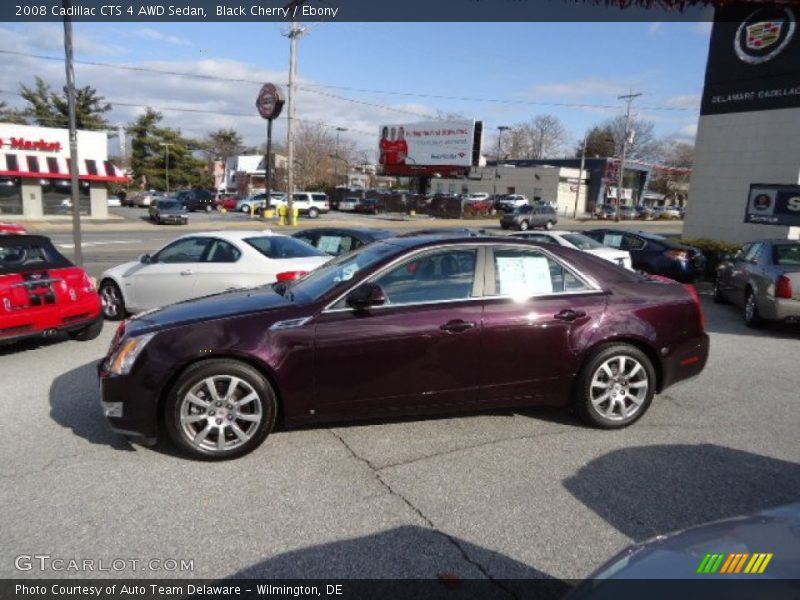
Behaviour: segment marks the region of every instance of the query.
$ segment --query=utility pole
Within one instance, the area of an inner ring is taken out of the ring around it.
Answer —
[[[498,135],[497,152],[494,176],[493,190],[492,205],[493,206],[497,199],[497,188],[498,170],[500,159],[501,146],[501,142],[502,132],[511,128],[507,126],[498,126]]]
[[[627,147],[630,133],[629,133],[631,110],[631,105],[634,99],[642,95],[642,93],[631,93],[627,95],[618,96],[618,99],[626,101],[627,105],[623,138],[620,164],[618,178],[615,221],[620,222],[620,210],[622,195],[623,181],[626,157]]]
[[[580,191],[582,183],[585,164],[585,159],[588,136],[588,133],[584,138],[582,149],[581,159],[579,173],[578,182],[577,184],[575,201],[573,213],[573,219],[577,219],[577,211],[579,200]]]
[[[168,194],[170,189],[169,180],[169,148],[175,144],[171,143],[166,143],[162,142],[159,146],[165,147],[165,153],[166,151],[165,160],[165,173],[166,187],[166,191]]]
[[[340,156],[340,133],[347,131],[347,128],[341,127],[336,127],[336,155],[338,159]],[[338,169],[338,163],[337,161],[336,172],[336,177],[337,181],[339,180]],[[346,177],[346,172],[345,175]]]
[[[297,40],[305,31],[305,27],[298,27],[294,18],[295,10],[307,0],[295,0],[287,4],[286,8],[291,11],[293,16],[290,30],[287,35],[290,40],[290,57],[288,91],[287,155],[288,153],[287,202],[289,225],[296,226],[293,203],[294,183],[295,118],[296,112],[296,62]]]
[[[64,27],[65,63],[68,107],[70,159],[72,216],[72,228],[74,252],[74,261],[76,265],[82,266],[82,244],[80,212],[79,167],[78,158],[76,112],[76,101],[72,33],[72,18],[68,16],[64,16]],[[66,15],[71,13],[71,0],[63,0],[63,6]]]

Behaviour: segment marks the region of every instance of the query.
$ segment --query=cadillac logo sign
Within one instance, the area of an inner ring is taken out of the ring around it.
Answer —
[[[277,118],[280,114],[284,103],[282,95],[279,87],[271,83],[267,83],[262,86],[256,101],[256,106],[261,117],[270,120]]]
[[[780,53],[791,40],[795,32],[796,25],[795,16],[792,10],[786,7],[765,7],[752,12],[739,26],[736,32],[734,43],[735,52],[739,59],[746,63],[755,65],[769,61]]]

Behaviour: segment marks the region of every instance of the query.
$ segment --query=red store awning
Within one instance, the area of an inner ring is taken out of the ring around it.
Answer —
[[[47,156],[18,153],[0,153],[0,177],[16,177],[34,179],[67,179],[71,177],[70,159],[54,156]],[[86,181],[116,182],[123,183],[129,180],[120,168],[107,160],[81,159],[79,163],[79,180]]]

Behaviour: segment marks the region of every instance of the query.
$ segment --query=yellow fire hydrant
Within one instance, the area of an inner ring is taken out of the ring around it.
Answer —
[[[288,206],[282,203],[278,208],[279,225],[288,225]]]

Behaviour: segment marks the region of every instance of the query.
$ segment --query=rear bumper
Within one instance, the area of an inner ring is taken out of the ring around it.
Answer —
[[[759,308],[762,317],[769,320],[782,321],[800,321],[800,300],[777,298],[773,298],[759,304]]]
[[[55,305],[20,311],[18,315],[14,313],[0,317],[0,343],[13,342],[28,338],[47,337],[60,332],[68,333],[80,330],[103,318],[99,297],[66,305]]]
[[[663,358],[661,383],[659,392],[676,383],[693,377],[701,373],[707,362],[710,347],[709,336],[705,333],[687,341],[670,351],[668,355]]]

